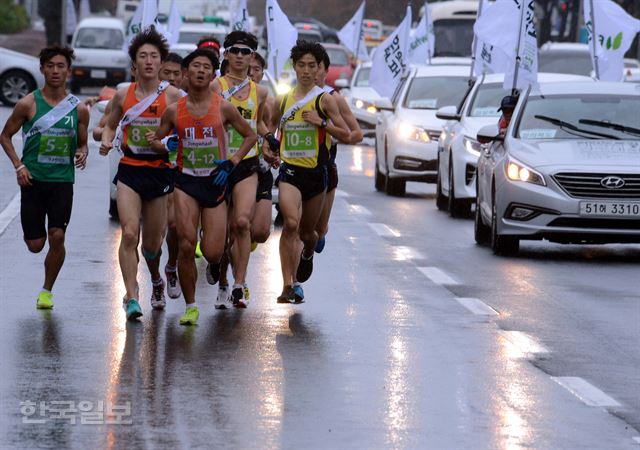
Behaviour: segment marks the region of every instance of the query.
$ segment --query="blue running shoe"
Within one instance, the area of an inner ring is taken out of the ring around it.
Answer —
[[[127,301],[127,303],[123,305],[126,313],[127,320],[133,321],[143,315],[141,308],[137,300],[132,298]]]
[[[315,248],[315,252],[317,253],[321,253],[323,250],[325,246],[326,241],[324,236],[318,240]]]
[[[297,283],[294,283],[292,287],[295,300],[296,305],[297,304],[304,303],[304,292],[301,284],[296,282]]]

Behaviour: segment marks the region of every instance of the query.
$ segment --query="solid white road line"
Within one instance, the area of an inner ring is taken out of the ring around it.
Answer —
[[[400,237],[401,235],[399,232],[385,224],[379,223],[368,223],[369,227],[381,237]]]
[[[585,380],[579,377],[550,377],[556,382],[577,397],[586,404],[590,406],[607,407],[617,407],[622,406],[617,401]]]
[[[456,298],[457,301],[471,312],[477,315],[499,315],[499,313],[488,305],[476,298]]]
[[[518,350],[524,356],[535,354],[542,354],[549,353],[549,350],[537,342],[534,338],[527,334],[519,331],[500,331],[500,334]]]
[[[638,436],[636,437],[631,438],[637,443],[640,444],[640,436]]]
[[[349,209],[351,213],[368,216],[372,215],[371,211],[369,210],[365,207],[361,205],[349,205]]]
[[[438,268],[434,267],[418,267],[418,270],[424,274],[428,278],[433,282],[440,285],[458,285],[459,283],[444,272]]]
[[[20,210],[20,193],[16,193],[9,203],[1,213],[0,211],[0,235],[2,235],[6,229],[18,214]]]

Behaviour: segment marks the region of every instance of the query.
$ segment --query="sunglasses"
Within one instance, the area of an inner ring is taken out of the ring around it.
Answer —
[[[235,55],[240,54],[244,56],[247,56],[252,54],[254,52],[250,48],[240,47],[231,46],[225,50],[230,53]]]

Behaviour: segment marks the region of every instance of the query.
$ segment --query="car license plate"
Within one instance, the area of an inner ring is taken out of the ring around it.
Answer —
[[[106,79],[107,75],[106,70],[91,70],[91,77],[95,79]]]
[[[580,202],[580,216],[595,217],[621,217],[640,218],[640,203],[636,202],[584,202]]]

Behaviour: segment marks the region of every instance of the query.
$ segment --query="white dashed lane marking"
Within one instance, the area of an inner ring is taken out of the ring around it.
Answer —
[[[1,213],[0,211],[0,235],[2,235],[6,229],[8,227],[18,214],[20,210],[20,194],[16,193],[9,203]]]
[[[418,267],[418,270],[422,273],[433,282],[440,285],[457,285],[460,283],[455,280],[448,275],[440,269],[436,267]]]
[[[500,333],[523,357],[527,357],[531,355],[545,354],[549,353],[549,350],[540,344],[531,336],[523,332],[517,331],[500,331]]]
[[[385,224],[379,223],[368,223],[369,227],[381,237],[399,237],[402,235],[398,231],[392,228]]]
[[[617,401],[599,389],[580,377],[551,377],[554,381],[569,391],[587,405],[601,407],[617,407],[622,406]]]
[[[352,213],[360,215],[364,215],[368,216],[372,215],[371,211],[369,210],[365,207],[361,205],[357,205],[351,204],[353,205],[349,205],[349,211]]]
[[[474,314],[479,315],[492,315],[496,316],[500,314],[488,305],[476,298],[455,298],[459,303],[467,309]]]

